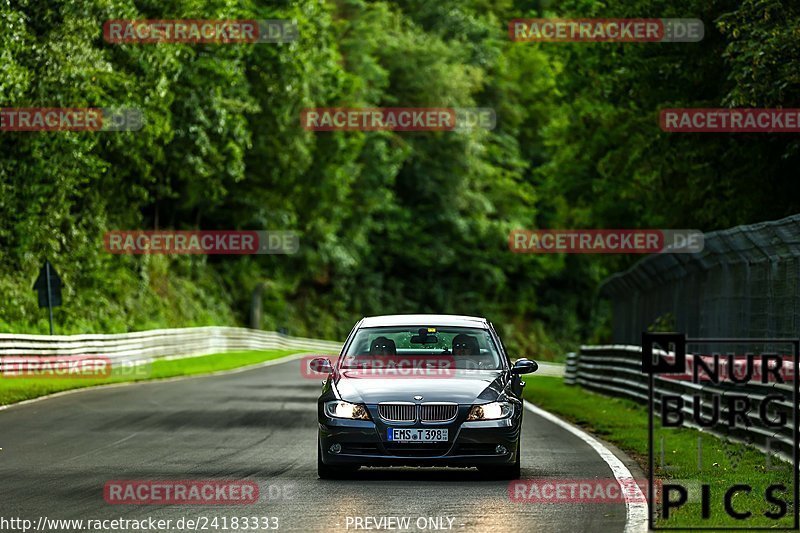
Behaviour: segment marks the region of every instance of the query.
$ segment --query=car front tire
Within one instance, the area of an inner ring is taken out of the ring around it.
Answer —
[[[488,479],[509,480],[519,479],[521,476],[521,440],[517,445],[515,460],[515,463],[511,465],[496,466],[488,467],[478,467],[481,474]]]

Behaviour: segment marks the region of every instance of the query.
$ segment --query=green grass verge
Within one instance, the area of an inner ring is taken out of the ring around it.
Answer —
[[[793,479],[791,465],[776,458],[771,459],[771,467],[778,470],[768,470],[767,456],[757,449],[718,438],[712,435],[688,428],[668,428],[656,431],[654,438],[656,457],[656,478],[674,480],[690,487],[690,502],[671,512],[668,519],[659,518],[658,525],[662,527],[715,527],[737,528],[770,527],[777,530],[792,528],[793,507],[792,503]],[[533,403],[616,445],[639,463],[646,473],[648,453],[648,416],[646,408],[632,401],[596,394],[576,386],[566,386],[561,378],[539,376],[526,380],[525,398]],[[776,512],[777,507],[768,503],[764,498],[766,487],[780,482],[788,488],[786,493],[776,495],[789,503],[786,515],[777,521],[763,516],[766,511]],[[746,484],[752,487],[752,493],[736,493],[732,499],[733,508],[739,512],[752,511],[752,517],[742,521],[733,519],[725,513],[723,499],[725,491],[734,484]],[[700,484],[709,484],[711,493],[710,519],[701,519]],[[660,439],[663,435],[664,462],[661,464]],[[702,461],[698,466],[698,446],[702,451]]]
[[[59,378],[55,377],[33,378],[0,377],[0,405],[5,405],[62,391],[79,388],[123,382],[162,379],[171,377],[202,374],[231,369],[255,364],[305,351],[297,349],[234,352],[164,361],[156,361],[128,375],[112,375],[105,378]]]

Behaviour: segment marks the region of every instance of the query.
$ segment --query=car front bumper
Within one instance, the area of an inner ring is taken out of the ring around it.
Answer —
[[[508,465],[515,463],[521,428],[521,411],[506,419],[468,422],[457,421],[443,424],[391,424],[378,419],[368,421],[321,417],[319,423],[319,441],[322,460],[327,465],[404,466],[451,466],[458,467]],[[448,443],[412,443],[406,444],[390,442],[386,437],[389,427],[436,429],[448,429]],[[340,453],[331,453],[330,446],[338,444],[342,447]],[[497,453],[496,448],[499,444],[505,448],[505,453]]]

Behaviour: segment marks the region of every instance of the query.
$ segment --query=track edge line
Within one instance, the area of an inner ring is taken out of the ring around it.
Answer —
[[[623,479],[628,480],[633,479],[633,475],[625,464],[610,450],[602,443],[591,435],[583,430],[542,409],[526,400],[523,405],[529,411],[565,429],[585,442],[605,461],[622,488],[632,486],[636,488],[632,496],[625,489],[621,491],[625,498],[626,510],[626,522],[625,533],[643,533],[648,531],[648,510],[644,495],[638,485],[627,483],[623,485]]]

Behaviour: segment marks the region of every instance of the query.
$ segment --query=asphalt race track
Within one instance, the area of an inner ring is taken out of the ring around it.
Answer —
[[[364,520],[368,517],[411,517],[407,531],[431,531],[427,518],[439,518],[448,531],[605,531],[624,531],[625,505],[618,503],[520,503],[509,500],[507,481],[483,481],[474,469],[361,469],[351,481],[321,481],[316,476],[316,401],[321,381],[301,377],[299,359],[230,374],[89,390],[10,408],[0,412],[0,516],[38,521],[40,516],[50,519],[172,519],[251,517],[277,517],[280,531],[358,531],[377,530],[379,523]],[[559,426],[526,411],[524,425],[522,458],[523,478],[614,479],[611,470],[591,447]],[[259,484],[259,502],[249,505],[111,505],[104,500],[104,485],[111,480],[206,480],[210,479],[247,480]]]

